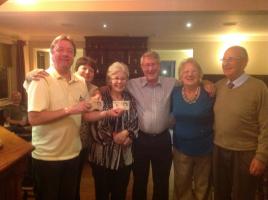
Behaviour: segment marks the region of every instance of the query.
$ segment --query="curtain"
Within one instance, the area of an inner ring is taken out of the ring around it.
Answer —
[[[26,97],[25,92],[23,87],[23,83],[25,79],[25,67],[24,56],[24,52],[23,48],[25,44],[25,41],[19,40],[18,39],[17,44],[16,65],[17,65],[16,69],[17,81],[17,89],[20,93],[21,91],[23,103],[27,104],[26,103]]]

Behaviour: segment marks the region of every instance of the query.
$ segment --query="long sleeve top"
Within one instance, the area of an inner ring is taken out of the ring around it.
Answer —
[[[214,106],[215,120],[215,136],[214,143],[219,146],[231,150],[239,151],[256,150],[256,154],[255,157],[267,164],[268,162],[268,92],[267,88],[263,82],[250,76],[243,84],[236,88],[230,89],[226,86],[227,79],[222,79],[216,84],[217,88],[216,101]]]
[[[170,124],[170,96],[173,89],[176,83],[176,79],[168,77],[162,77],[160,76],[157,83],[153,86],[149,85],[145,77],[136,78],[128,81],[127,89],[135,99],[137,104],[137,108],[141,130],[147,133],[158,134],[169,128]]]
[[[137,137],[139,127],[138,124],[138,116],[134,99],[128,92],[124,91],[123,94],[123,100],[130,102],[130,108],[128,111],[124,111],[120,117],[107,117],[95,123],[92,123],[90,133],[89,161],[101,166],[111,169],[116,170],[120,167],[128,166],[133,163],[132,148],[131,144],[127,146],[116,144],[113,140],[113,132],[118,132],[124,130],[128,130],[131,138]],[[104,105],[103,110],[110,110],[113,106],[113,101],[109,89],[101,92],[102,98]]]

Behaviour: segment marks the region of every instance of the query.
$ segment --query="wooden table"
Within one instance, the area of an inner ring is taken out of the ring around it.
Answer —
[[[8,130],[1,126],[0,127],[0,139],[4,146],[0,150],[0,200],[18,200],[22,199],[21,183],[25,171],[27,166],[27,155],[32,151],[33,147],[29,142],[27,142]]]

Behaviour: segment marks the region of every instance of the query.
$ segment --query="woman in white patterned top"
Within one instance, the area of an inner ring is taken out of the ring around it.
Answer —
[[[91,164],[93,175],[95,182],[96,200],[106,200],[110,199],[123,200],[125,199],[127,187],[133,161],[132,150],[132,142],[135,137],[137,137],[138,127],[138,118],[135,103],[133,98],[125,89],[129,74],[127,66],[122,63],[115,62],[108,68],[107,75],[107,88],[101,92],[102,99],[104,103],[103,111],[97,111],[84,114],[84,118],[90,121],[97,121],[96,123],[92,124],[90,132],[91,134],[89,160]],[[118,103],[120,108],[116,108],[115,103]]]

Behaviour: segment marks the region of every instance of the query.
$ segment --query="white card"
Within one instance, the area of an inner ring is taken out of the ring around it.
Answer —
[[[124,110],[129,111],[130,107],[130,102],[128,101],[113,101],[113,108],[120,108]]]

